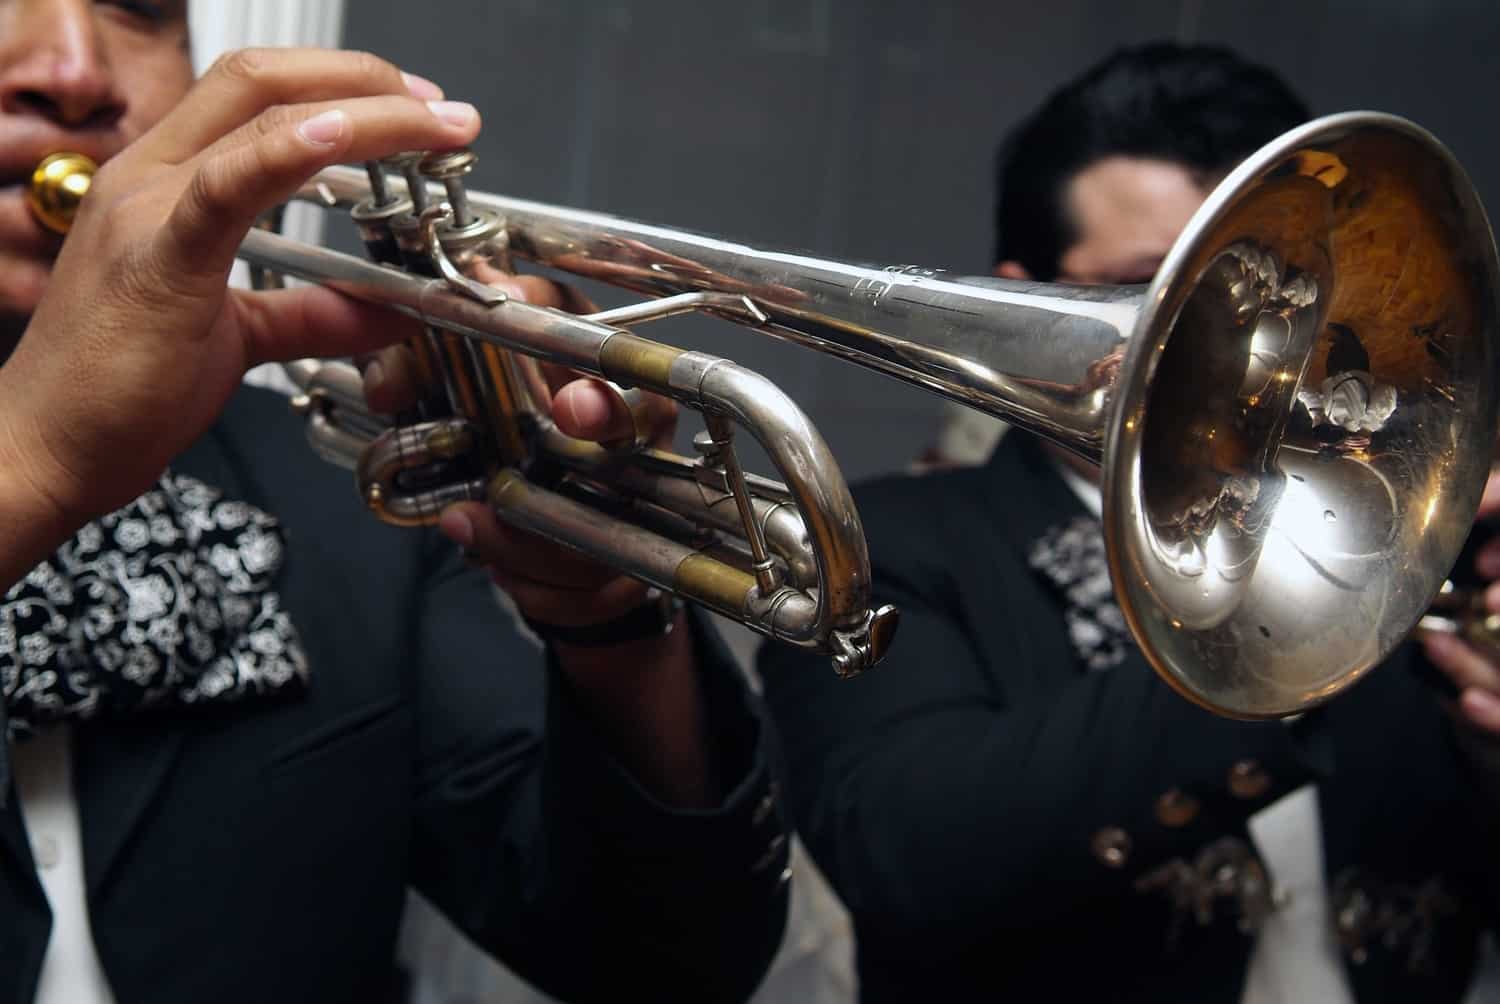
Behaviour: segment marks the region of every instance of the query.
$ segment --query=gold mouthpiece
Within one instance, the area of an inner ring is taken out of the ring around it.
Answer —
[[[60,234],[68,232],[79,205],[89,188],[97,166],[93,160],[83,154],[60,152],[49,156],[40,163],[34,171],[27,192],[28,205],[39,221],[50,230]]]

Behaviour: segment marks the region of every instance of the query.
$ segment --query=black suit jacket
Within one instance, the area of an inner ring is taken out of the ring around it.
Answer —
[[[1360,1001],[1455,1001],[1470,977],[1476,930],[1494,920],[1495,847],[1490,805],[1476,797],[1443,710],[1402,653],[1333,703],[1295,724],[1235,722],[1209,714],[1170,691],[1134,648],[1114,669],[1088,672],[1072,649],[1058,592],[1026,560],[1038,536],[1084,510],[1030,437],[1013,433],[985,468],[879,481],[855,493],[874,556],[876,597],[902,607],[901,629],[886,663],[851,681],[829,680],[800,652],[769,646],[760,653],[767,698],[782,739],[794,820],[854,917],[865,1001],[1042,999],[1237,1002],[1253,941],[1224,908],[1204,927],[1174,908],[1163,893],[1137,891],[1138,880],[1176,858],[1188,864],[1224,837],[1250,844],[1245,820],[1281,796],[1311,781],[1320,789],[1326,876],[1378,899],[1409,889],[1443,889],[1453,900],[1436,912],[1430,959],[1414,973],[1409,943],[1391,951],[1364,937],[1362,963],[1347,966]],[[1197,805],[1187,822],[1169,809]]]
[[[768,734],[731,661],[697,626],[712,732],[724,744],[724,776],[737,782],[721,808],[672,812],[647,796],[597,742],[562,677],[514,631],[483,574],[465,569],[454,548],[435,534],[384,527],[362,510],[347,477],[314,458],[281,397],[249,389],[235,399],[221,423],[173,466],[279,517],[288,536],[287,558],[277,585],[311,659],[311,685],[305,699],[77,726],[75,765],[91,923],[100,957],[119,1002],[327,1002],[367,999],[367,984],[388,974],[405,885],[413,883],[472,937],[533,982],[563,999],[733,1000],[748,996],[776,948],[785,917],[785,841],[767,767]],[[49,931],[49,912],[14,796],[0,818],[0,1002],[31,1002]]]

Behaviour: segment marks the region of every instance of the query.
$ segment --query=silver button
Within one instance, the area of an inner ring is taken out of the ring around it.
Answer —
[[[1131,837],[1121,828],[1114,826],[1107,826],[1095,833],[1091,841],[1091,847],[1095,857],[1101,864],[1113,869],[1123,868],[1128,860],[1132,845]]]
[[[776,794],[774,786],[763,797],[754,809],[752,816],[752,825],[759,826],[772,814],[776,803]]]
[[[42,835],[37,841],[33,849],[33,855],[39,868],[50,870],[59,864],[61,856],[61,850],[58,840],[50,835]]]
[[[1262,765],[1253,759],[1244,759],[1233,763],[1228,774],[1228,789],[1237,798],[1248,800],[1258,799],[1266,794],[1271,786],[1271,778]]]
[[[752,866],[752,872],[758,873],[765,870],[778,860],[787,843],[787,838],[785,834],[779,834],[770,841],[766,850],[762,855]]]
[[[1173,787],[1158,797],[1155,804],[1156,817],[1162,825],[1171,828],[1180,828],[1192,822],[1198,814],[1200,806],[1198,800],[1177,787]]]

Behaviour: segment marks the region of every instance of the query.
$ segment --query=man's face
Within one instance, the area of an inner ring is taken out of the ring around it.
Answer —
[[[25,186],[34,167],[46,155],[59,150],[82,152],[102,163],[148,129],[179,100],[192,81],[185,0],[0,0],[0,344],[17,337],[41,296],[61,240],[34,221],[24,203]]]
[[[1171,162],[1112,156],[1088,166],[1069,182],[1064,201],[1077,237],[1060,258],[1058,281],[1086,284],[1134,284],[1150,282],[1163,259],[1209,191],[1185,168]],[[1050,442],[1045,443],[1056,455],[1088,480],[1098,483],[1102,470]],[[1010,278],[1029,279],[1024,268],[1012,260],[996,265],[996,274]]]
[[[1072,178],[1066,193],[1066,206],[1078,237],[1060,258],[1060,281],[1091,284],[1147,283],[1208,192],[1185,167],[1170,162],[1112,156],[1093,164]]]

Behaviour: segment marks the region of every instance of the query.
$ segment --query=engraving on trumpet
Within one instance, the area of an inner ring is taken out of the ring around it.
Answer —
[[[898,284],[894,277],[906,277],[918,279],[939,277],[943,273],[939,270],[912,265],[891,265],[882,270],[884,274],[862,278],[855,283],[851,291],[852,297],[862,300],[872,307],[879,307],[882,301]]]

